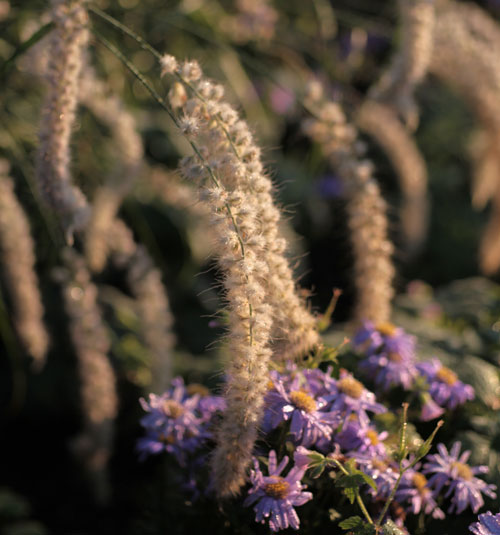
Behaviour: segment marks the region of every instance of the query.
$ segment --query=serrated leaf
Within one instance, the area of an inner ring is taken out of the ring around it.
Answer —
[[[353,516],[344,520],[339,523],[339,527],[340,527],[345,530],[352,530],[360,527],[363,525],[363,521],[361,517],[357,516]]]
[[[355,489],[351,487],[348,487],[343,489],[343,493],[348,499],[351,504],[353,504],[356,498],[356,494]]]

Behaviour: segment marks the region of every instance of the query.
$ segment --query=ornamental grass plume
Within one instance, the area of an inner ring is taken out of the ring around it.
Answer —
[[[70,166],[70,139],[75,120],[75,114],[78,102],[78,87],[83,57],[88,41],[88,17],[84,6],[85,0],[51,0],[51,18],[55,26],[50,39],[47,80],[48,86],[40,124],[39,138],[40,142],[36,164],[36,177],[39,189],[44,199],[60,218],[68,243],[72,242],[74,230],[82,230],[88,219],[89,211],[85,196],[72,182]]]
[[[83,432],[75,444],[75,448],[92,477],[97,494],[99,501],[106,501],[109,492],[106,470],[113,443],[114,425],[118,410],[118,397],[116,387],[115,373],[108,357],[110,342],[107,330],[103,323],[101,312],[97,300],[98,288],[92,283],[90,274],[82,257],[72,249],[63,250],[65,266],[57,272],[57,276],[63,284],[63,293],[65,308],[70,321],[70,334],[76,353],[81,386],[80,393],[84,424]]]
[[[418,123],[418,115],[413,98],[414,90],[424,78],[428,71],[433,53],[433,42],[435,18],[435,8],[436,0],[399,0],[401,28],[401,40],[400,47],[389,68],[370,92],[370,96],[375,99],[395,106],[402,115],[410,128],[415,129]]]
[[[278,236],[279,213],[272,200],[270,179],[265,175],[257,147],[247,125],[230,105],[223,101],[223,88],[205,79],[197,63],[189,60],[180,65],[174,57],[167,55],[162,58],[162,74],[173,74],[189,96],[183,105],[176,107],[175,93],[170,95],[171,106],[177,109],[175,121],[191,143],[195,154],[182,160],[181,171],[184,177],[197,182],[204,200],[210,208],[217,238],[216,252],[221,269],[229,314],[228,351],[231,358],[227,365],[225,395],[228,408],[216,434],[216,447],[212,460],[214,486],[219,497],[236,495],[244,483],[263,413],[263,403],[268,381],[268,364],[272,356],[271,337],[278,338],[274,353],[291,357],[305,351],[318,342],[315,322],[296,293],[291,272],[283,253],[287,243]]]
[[[261,163],[261,151],[256,145],[247,124],[239,118],[233,107],[223,101],[223,87],[204,79],[197,62],[186,62],[179,66],[173,56],[164,56],[162,65],[163,73],[173,74],[189,97],[180,101],[174,87],[170,94],[171,105],[178,110],[180,129],[203,148],[203,156],[211,167],[225,189],[230,190],[237,188],[244,197],[245,209],[254,211],[256,227],[252,245],[265,270],[262,274],[267,295],[266,302],[272,307],[274,318],[272,332],[274,359],[300,357],[319,344],[319,337],[316,327],[316,320],[296,290],[292,272],[284,253],[287,246],[286,240],[280,235],[279,228],[280,213],[272,199],[272,184]],[[181,170],[186,178],[193,180],[201,164],[194,158],[186,158]]]
[[[160,271],[156,268],[151,258],[145,248],[135,242],[132,233],[121,220],[115,219],[106,230],[104,238],[108,249],[115,264],[126,271],[127,283],[136,302],[141,326],[141,335],[151,355],[152,391],[163,392],[167,387],[172,377],[172,354],[175,341],[175,337],[172,332],[173,320],[166,291],[162,283]]]
[[[500,242],[498,238],[500,231],[500,153],[498,146],[500,135],[500,70],[498,66],[498,59],[500,52],[500,30],[496,21],[476,5],[467,3],[445,3],[438,9],[435,31],[435,49],[429,71],[457,92],[468,104],[476,115],[480,128],[482,140],[473,148],[473,204],[480,209],[490,200],[492,201],[492,215],[482,237],[479,256],[481,270],[486,274],[494,274],[500,267]]]
[[[372,163],[363,158],[364,148],[357,139],[357,130],[347,122],[343,112],[339,105],[333,102],[321,100],[321,93],[316,92],[315,98],[310,100],[308,105],[315,117],[304,122],[304,130],[314,141],[318,142],[323,152],[337,172],[343,183],[347,202],[346,209],[354,259],[354,279],[357,295],[354,313],[354,321],[359,327],[365,319],[378,323],[390,320],[392,298],[394,294],[393,281],[395,272],[392,261],[393,246],[388,237],[387,205],[381,195],[380,188],[373,175]]]
[[[85,230],[85,253],[90,268],[94,271],[99,272],[104,268],[109,252],[105,236],[108,228],[112,225],[124,197],[128,194],[141,170],[143,151],[142,139],[137,130],[135,118],[124,106],[122,100],[115,94],[111,94],[106,84],[97,78],[91,66],[86,66],[81,80],[79,97],[82,104],[86,106],[96,118],[108,128],[116,162],[111,174],[97,190],[94,197],[90,220]]]
[[[429,221],[429,202],[427,192],[427,185],[428,179],[425,161],[414,140],[393,110],[388,106],[370,99],[366,99],[357,111],[355,119],[358,128],[371,136],[383,150],[393,167],[397,175],[403,199],[399,212],[400,223],[404,240],[404,247],[409,255],[415,254],[421,247],[426,237]]]
[[[44,309],[38,285],[38,279],[35,269],[35,247],[31,234],[28,220],[22,208],[15,195],[13,181],[8,177],[9,165],[6,160],[0,159],[0,241],[1,261],[7,289],[11,298],[13,309],[13,322],[24,348],[32,357],[35,368],[39,369],[44,365],[49,344],[49,337],[43,321]]]

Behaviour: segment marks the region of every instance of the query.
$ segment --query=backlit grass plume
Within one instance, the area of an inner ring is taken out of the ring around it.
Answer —
[[[56,275],[63,285],[63,295],[66,312],[68,316],[71,337],[77,357],[79,376],[81,385],[80,394],[84,425],[83,431],[76,443],[76,449],[92,478],[99,500],[106,500],[108,493],[108,484],[106,472],[113,441],[114,423],[118,410],[118,401],[115,374],[109,359],[110,341],[97,300],[98,290],[92,281],[84,259],[73,250],[68,248],[63,253],[65,267],[57,271]]]
[[[415,254],[421,247],[426,237],[429,220],[429,204],[427,192],[427,171],[425,162],[414,140],[406,128],[401,122],[393,109],[386,105],[367,98],[356,113],[356,125],[370,136],[382,149],[392,165],[397,176],[402,196],[402,202],[399,212],[400,222],[403,238],[403,247],[409,255]]]
[[[141,326],[141,335],[151,354],[152,391],[161,392],[165,390],[172,376],[172,354],[175,341],[175,337],[172,332],[173,320],[166,291],[162,283],[160,270],[156,268],[150,256],[145,248],[135,242],[132,233],[121,220],[116,219],[107,227],[104,237],[112,259],[117,266],[126,271],[126,280],[131,292],[135,299]]]
[[[435,18],[435,8],[436,0],[399,0],[401,26],[399,51],[395,54],[391,65],[370,93],[371,97],[396,107],[411,128],[415,128],[418,122],[418,115],[413,97],[414,90],[427,74],[433,52],[433,42]]]
[[[94,271],[101,271],[105,264],[109,253],[106,238],[106,231],[113,223],[122,201],[131,188],[140,171],[143,154],[142,140],[137,130],[137,126],[133,116],[124,106],[120,98],[115,94],[110,94],[109,89],[102,80],[97,79],[93,70],[88,65],[84,70],[80,86],[80,101],[91,111],[95,118],[107,127],[109,131],[115,164],[110,175],[96,191],[94,196],[90,221],[86,228],[85,243],[85,251],[89,267]]]
[[[72,182],[71,169],[70,139],[75,120],[75,114],[78,102],[78,87],[82,65],[82,60],[88,41],[88,19],[83,0],[52,0],[50,14],[55,27],[50,36],[48,71],[46,77],[48,86],[40,124],[39,136],[40,140],[36,165],[36,177],[39,189],[44,199],[59,217],[68,241],[72,241],[73,231],[82,229],[88,219],[89,213],[87,202],[83,194]]]
[[[305,122],[304,127],[307,134],[320,145],[324,154],[328,158],[344,184],[347,202],[346,210],[354,258],[354,279],[357,295],[354,313],[354,322],[359,323],[367,319],[376,322],[384,322],[389,320],[391,315],[391,303],[394,292],[393,288],[394,268],[392,262],[393,245],[388,238],[387,206],[381,195],[379,186],[373,176],[373,170],[371,162],[363,158],[364,148],[358,140],[357,131],[351,124],[347,123],[343,111],[337,103],[317,99],[309,103],[316,117]]]
[[[485,274],[494,274],[500,267],[500,167],[500,150],[498,144],[500,137],[500,69],[498,65],[498,57],[500,53],[500,30],[497,23],[485,12],[475,4],[449,2],[442,5],[438,10],[435,31],[435,50],[430,68],[431,72],[443,82],[459,93],[472,109],[480,125],[481,135],[475,145],[473,153],[473,204],[480,209],[490,200],[492,201],[492,215],[482,238],[480,249],[480,267]]]
[[[280,213],[272,199],[272,183],[265,173],[261,160],[261,151],[256,145],[247,124],[239,118],[237,113],[228,103],[223,101],[223,88],[203,78],[196,62],[186,62],[179,67],[171,56],[167,56],[163,64],[164,72],[173,73],[181,85],[183,93],[189,95],[181,105],[176,86],[170,92],[171,107],[177,108],[180,119],[180,125],[186,135],[203,139],[205,149],[204,156],[225,188],[229,189],[238,188],[245,197],[245,208],[255,212],[255,224],[253,246],[266,271],[262,273],[267,295],[267,303],[272,307],[274,320],[272,331],[275,358],[292,358],[303,355],[319,342],[315,319],[296,290],[292,272],[284,253],[287,246],[286,240],[280,235],[279,228]],[[190,179],[200,165],[196,162],[186,160],[183,170],[185,176]]]
[[[38,279],[35,269],[36,258],[28,220],[15,194],[13,181],[8,177],[9,166],[6,160],[0,159],[0,243],[2,270],[13,308],[13,322],[24,348],[33,358],[34,366],[39,369],[44,364],[49,343],[49,337],[43,321],[44,309],[38,285]]]
[[[236,111],[223,100],[223,88],[205,79],[196,61],[180,64],[171,55],[162,58],[163,74],[174,74],[189,97],[182,106],[176,106],[175,93],[170,95],[171,105],[177,109],[177,122],[195,150],[195,154],[184,159],[181,166],[183,177],[198,182],[204,200],[211,209],[213,225],[217,235],[216,252],[224,276],[223,280],[229,314],[228,351],[230,358],[227,366],[225,395],[228,409],[216,434],[217,446],[212,460],[215,488],[220,497],[237,494],[244,483],[263,410],[263,399],[268,380],[268,364],[272,356],[271,339],[274,330],[282,340],[282,347],[288,347],[287,357],[291,357],[317,340],[313,320],[296,294],[291,273],[283,254],[286,244],[278,235],[279,213],[272,200],[270,179],[265,175],[258,150],[246,123],[240,120]],[[292,324],[297,326],[296,333],[291,330]]]

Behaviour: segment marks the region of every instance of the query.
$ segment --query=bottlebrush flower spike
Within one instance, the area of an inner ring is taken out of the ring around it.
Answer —
[[[14,310],[13,321],[22,343],[26,350],[33,358],[35,368],[40,369],[44,364],[49,343],[49,337],[43,322],[44,309],[38,285],[38,279],[35,269],[36,258],[28,220],[14,193],[14,185],[12,181],[7,175],[9,167],[7,161],[0,159],[0,240],[1,260],[5,277]]]
[[[116,164],[111,174],[104,183],[95,193],[90,220],[85,230],[85,254],[91,270],[99,272],[104,268],[109,252],[106,240],[106,232],[113,223],[122,201],[132,187],[141,169],[143,154],[142,140],[138,132],[135,118],[124,106],[120,98],[115,94],[109,94],[109,89],[105,83],[97,78],[92,68],[87,65],[83,72],[79,90],[80,101],[90,110],[97,120],[101,121],[110,131],[112,147]]]
[[[316,321],[295,289],[293,275],[284,253],[287,246],[286,240],[280,235],[279,227],[280,213],[272,199],[272,184],[261,163],[261,153],[255,142],[247,124],[239,118],[235,109],[223,100],[224,88],[204,78],[193,62],[179,64],[167,55],[162,59],[163,71],[168,66],[189,95],[183,105],[178,106],[181,100],[176,97],[171,101],[172,107],[176,107],[180,123],[184,124],[189,117],[197,126],[197,131],[190,134],[191,138],[196,141],[224,189],[230,191],[237,188],[244,197],[245,207],[254,213],[251,244],[266,271],[261,274],[267,295],[266,302],[272,307],[274,319],[272,329],[273,352],[275,358],[292,358],[303,355],[319,343]],[[190,179],[199,178],[199,173],[203,168],[196,159],[188,158],[182,167],[186,178]],[[246,234],[247,230],[243,227],[242,232]]]
[[[362,159],[364,150],[357,138],[357,133],[354,127],[347,123],[343,111],[337,103],[311,99],[309,106],[314,113],[315,118],[304,122],[304,129],[311,138],[320,144],[324,154],[328,157],[345,185],[347,204],[346,208],[354,257],[354,277],[357,293],[357,300],[353,316],[358,325],[367,319],[379,323],[389,321],[391,313],[391,303],[394,292],[393,287],[394,269],[391,257],[394,248],[388,237],[387,205],[381,195],[379,186],[373,176],[371,162]]]
[[[51,0],[51,14],[55,27],[51,34],[47,80],[48,84],[47,93],[42,112],[39,137],[40,141],[36,165],[36,177],[39,189],[46,202],[60,217],[68,242],[72,242],[73,232],[84,228],[89,216],[89,209],[84,195],[72,182],[70,167],[70,139],[75,120],[75,115],[78,102],[78,87],[83,57],[88,40],[88,17],[84,5],[86,1]]]
[[[173,72],[190,97],[177,110],[176,122],[180,126],[190,118],[197,128],[190,130],[188,137],[195,151],[194,155],[183,160],[180,170],[185,178],[198,183],[204,200],[210,208],[213,225],[217,232],[216,254],[224,275],[224,285],[230,321],[228,337],[230,359],[226,372],[227,380],[225,392],[227,409],[216,437],[217,446],[212,461],[214,484],[217,494],[221,497],[237,494],[245,481],[263,411],[264,395],[267,389],[268,365],[272,355],[271,337],[279,338],[279,349],[291,356],[304,352],[318,342],[315,321],[296,294],[291,271],[283,254],[286,243],[278,234],[279,212],[272,200],[270,179],[264,173],[259,150],[247,125],[230,105],[222,101],[223,88],[204,78],[197,64],[193,61],[178,65],[167,55],[162,61],[163,72]]]
[[[109,493],[106,469],[113,443],[114,423],[118,409],[118,401],[115,374],[108,357],[110,342],[97,301],[97,288],[92,282],[83,258],[70,248],[63,252],[66,268],[55,273],[63,284],[63,294],[66,311],[70,319],[70,332],[77,356],[81,388],[80,392],[84,424],[83,432],[74,445],[94,479],[98,499],[105,501]]]

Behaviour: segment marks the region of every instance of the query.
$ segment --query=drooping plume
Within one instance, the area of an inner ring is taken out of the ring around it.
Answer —
[[[80,189],[73,184],[71,170],[70,140],[75,121],[75,114],[78,102],[78,87],[82,65],[82,60],[88,41],[88,17],[84,6],[85,0],[51,0],[51,15],[54,26],[51,36],[48,54],[47,93],[43,108],[39,134],[40,140],[36,165],[36,177],[39,189],[44,199],[60,218],[67,240],[71,243],[74,230],[82,230],[88,219],[89,211],[86,200]]]
[[[195,154],[182,162],[181,171],[185,178],[198,183],[204,200],[210,208],[217,237],[216,252],[224,276],[223,280],[229,312],[228,352],[230,356],[226,372],[227,379],[225,393],[228,408],[216,436],[217,445],[212,464],[216,491],[222,497],[236,494],[244,483],[263,410],[263,400],[268,380],[268,364],[271,357],[271,336],[275,334],[278,350],[290,357],[305,351],[319,342],[314,320],[297,296],[291,272],[283,254],[286,244],[278,235],[279,213],[272,200],[270,179],[264,173],[259,151],[245,122],[240,120],[236,111],[223,100],[223,88],[205,79],[196,61],[180,64],[170,55],[162,59],[163,74],[173,74],[190,97],[181,105],[170,97],[171,106],[177,109],[176,122],[195,150]]]
[[[6,285],[13,307],[13,322],[20,339],[25,349],[33,358],[34,366],[39,370],[44,364],[49,343],[49,337],[43,321],[44,310],[38,284],[38,279],[35,269],[36,260],[34,243],[31,234],[28,220],[14,193],[14,184],[8,176],[9,164],[4,160],[0,159],[0,246],[2,270],[6,281]]]
[[[430,69],[433,74],[456,91],[467,103],[476,115],[480,128],[480,134],[473,146],[473,204],[478,208],[482,208],[490,199],[492,203],[492,215],[483,235],[480,247],[480,267],[485,274],[494,274],[500,267],[500,178],[500,149],[498,143],[500,139],[500,69],[498,65],[498,59],[500,52],[500,29],[497,22],[478,6],[470,3],[450,3],[442,3],[437,12],[435,32],[435,48]]]
[[[141,169],[143,150],[142,142],[134,117],[124,106],[120,98],[115,94],[111,94],[108,88],[104,82],[96,78],[94,71],[89,65],[84,70],[80,87],[80,101],[90,110],[97,120],[101,122],[109,129],[114,160],[116,164],[112,170],[111,174],[97,190],[94,195],[91,218],[86,228],[85,245],[85,251],[87,260],[91,269],[98,272],[104,268],[109,252],[106,240],[106,232],[112,224],[123,200],[130,190]]]
[[[316,118],[305,121],[304,128],[307,134],[321,146],[324,154],[328,158],[344,184],[347,203],[346,208],[354,259],[354,278],[357,294],[354,316],[355,322],[359,324],[365,320],[384,322],[390,319],[392,298],[394,294],[393,286],[394,270],[392,259],[393,247],[388,238],[387,206],[381,195],[379,186],[373,176],[373,171],[371,162],[363,158],[364,148],[358,140],[356,128],[347,123],[341,108],[336,103],[318,100],[309,102]]]
[[[172,377],[172,355],[175,339],[172,331],[173,321],[167,294],[161,280],[161,272],[157,269],[145,248],[135,242],[132,233],[120,219],[114,219],[112,223],[106,230],[104,237],[114,263],[120,268],[125,270],[129,288],[136,301],[141,325],[141,334],[151,354],[152,391],[160,393],[166,389]]]
[[[400,46],[390,66],[370,92],[370,97],[396,107],[403,117],[410,128],[414,129],[418,123],[418,115],[413,95],[416,88],[426,75],[432,58],[436,0],[399,0],[400,16]]]
[[[362,104],[356,114],[356,123],[359,128],[373,138],[382,149],[392,165],[397,176],[402,195],[402,201],[399,213],[401,227],[403,238],[403,247],[408,255],[413,255],[420,249],[426,237],[429,220],[429,202],[427,192],[427,171],[425,162],[414,140],[391,108],[384,104],[367,99]]]
[[[105,501],[109,493],[106,469],[111,452],[114,433],[114,421],[117,415],[118,403],[115,374],[108,357],[110,342],[107,330],[103,323],[101,312],[97,300],[97,287],[93,284],[84,259],[73,250],[68,248],[63,253],[65,267],[58,270],[57,275],[63,286],[63,294],[66,312],[69,317],[71,338],[76,352],[81,386],[80,393],[84,423],[84,429],[76,444],[76,448],[93,480],[98,500]]]

